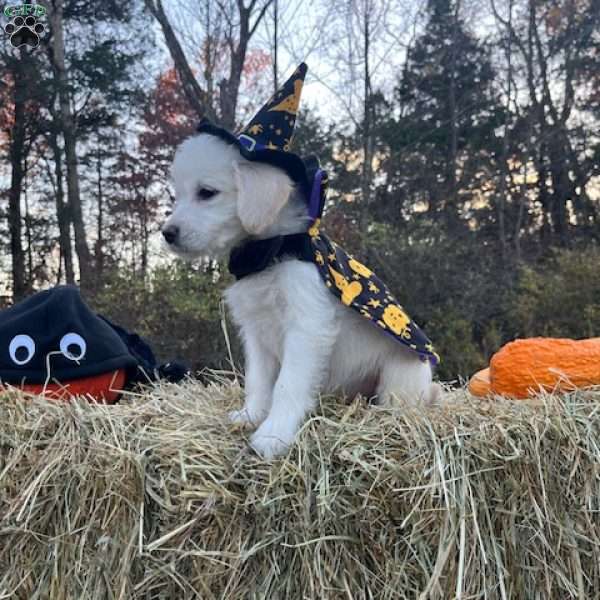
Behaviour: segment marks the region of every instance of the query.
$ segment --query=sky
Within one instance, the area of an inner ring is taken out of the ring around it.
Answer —
[[[362,37],[363,15],[360,10],[365,1],[336,0],[327,2],[323,0],[279,0],[279,81],[284,81],[302,60],[308,64],[309,71],[303,92],[303,105],[311,108],[326,120],[349,118],[360,119],[363,94],[364,53],[356,41]],[[372,0],[372,44],[369,54],[373,87],[390,92],[405,56],[406,47],[415,33],[416,25],[425,5],[426,0]],[[177,32],[190,62],[194,64],[194,53],[204,38],[203,19],[194,3],[182,3],[173,0],[165,4],[171,21]],[[260,49],[271,54],[273,35],[273,12],[270,8],[251,41],[250,51]],[[156,24],[155,29],[158,44],[161,48],[160,62],[168,64],[170,60],[160,29]],[[272,73],[269,67],[265,75],[272,86]]]

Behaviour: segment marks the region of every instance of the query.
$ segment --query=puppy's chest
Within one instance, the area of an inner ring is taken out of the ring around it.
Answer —
[[[251,326],[256,327],[267,327],[271,330],[276,329],[283,329],[285,318],[285,295],[281,289],[278,281],[270,271],[248,277],[233,284],[226,292],[226,301],[236,323],[242,328]]]

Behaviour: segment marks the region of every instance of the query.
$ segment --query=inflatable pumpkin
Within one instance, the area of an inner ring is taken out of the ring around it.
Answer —
[[[553,338],[531,338],[517,340],[507,344],[494,354],[490,362],[490,366],[473,375],[469,383],[469,391],[476,396],[501,395],[509,398],[520,399],[530,398],[541,391],[554,392],[565,392],[600,385],[600,338],[577,340]]]

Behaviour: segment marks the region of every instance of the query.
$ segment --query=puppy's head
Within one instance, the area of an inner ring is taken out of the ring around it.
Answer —
[[[170,250],[185,258],[204,256],[219,257],[224,255],[245,238],[259,237],[275,223],[292,190],[292,182],[285,172],[269,165],[244,159],[237,148],[210,134],[199,134],[183,142],[177,150],[172,167],[172,177],[175,189],[175,202],[172,214],[162,228],[163,237]]]

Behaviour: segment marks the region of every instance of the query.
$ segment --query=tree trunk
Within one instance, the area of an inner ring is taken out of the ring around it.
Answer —
[[[239,24],[240,30],[238,43],[235,47],[232,40],[230,40],[230,46],[233,50],[231,54],[229,77],[221,81],[219,85],[219,101],[221,122],[225,128],[231,130],[235,129],[237,104],[238,96],[248,43],[250,38],[250,28],[249,24],[250,14],[250,8],[245,8],[242,0],[238,0],[239,18]]]
[[[25,55],[21,52],[21,59],[13,61],[14,92],[14,125],[11,130],[10,149],[9,153],[11,165],[11,182],[9,192],[9,206],[8,221],[10,236],[10,242],[12,262],[12,274],[13,300],[18,301],[27,293],[27,287],[25,283],[25,260],[21,237],[22,233],[21,197],[24,172],[25,125],[25,110],[26,86],[24,69],[26,68]]]
[[[49,138],[54,157],[55,193],[55,198],[58,228],[59,230],[59,242],[61,258],[64,264],[66,282],[72,285],[75,281],[72,253],[70,231],[71,222],[68,205],[65,204],[64,199],[63,181],[62,158],[61,150],[58,143],[58,137],[55,131],[52,131]]]
[[[33,281],[33,274],[34,270],[33,263],[33,238],[31,228],[31,216],[29,208],[27,189],[27,184],[25,183],[23,187],[23,191],[25,212],[24,219],[26,244],[27,266],[27,280],[29,283],[29,288],[31,289]]]
[[[459,20],[460,2],[457,1],[455,7],[452,26],[452,41],[450,49],[450,65],[448,99],[450,137],[448,151],[448,160],[447,165],[446,180],[448,187],[448,197],[445,203],[445,209],[446,221],[451,232],[458,219],[457,179],[456,181],[458,145],[457,141],[458,133],[458,113],[456,101],[456,77],[458,18]]]
[[[141,271],[142,279],[145,280],[147,275],[148,265],[148,243],[150,234],[148,224],[148,204],[147,193],[145,190],[142,196],[141,225]]]
[[[103,233],[104,225],[104,203],[102,183],[101,154],[99,151],[96,156],[97,178],[97,203],[98,207],[97,220],[97,226],[95,252],[95,260],[97,276],[102,281],[104,266],[104,251],[103,247],[104,243]]]
[[[373,146],[371,130],[371,117],[372,113],[371,100],[371,88],[369,55],[370,53],[370,7],[366,1],[364,6],[363,41],[364,67],[363,78],[364,91],[363,102],[363,165],[361,181],[363,209],[365,213],[367,210],[367,206],[370,202],[370,192],[372,180],[372,172]]]
[[[78,256],[81,288],[88,289],[92,284],[93,279],[91,254],[88,245],[82,210],[77,159],[77,140],[75,123],[71,108],[67,74],[65,64],[65,54],[63,28],[63,0],[54,0],[54,8],[50,13],[50,19],[53,33],[52,40],[52,59],[56,80],[58,87],[60,122],[64,140],[67,177],[67,191],[68,201],[75,237],[75,247]]]
[[[214,112],[211,101],[199,85],[187,60],[180,44],[164,10],[161,0],[145,0],[145,5],[160,25],[168,48],[185,95],[188,102],[198,115],[198,118],[207,117],[213,119],[215,118]]]
[[[506,51],[507,63],[507,94],[503,128],[502,146],[500,158],[500,166],[499,171],[500,177],[498,193],[497,209],[498,219],[498,234],[503,264],[506,264],[507,254],[507,246],[505,216],[506,202],[507,192],[506,185],[509,174],[509,162],[508,158],[509,150],[509,135],[510,131],[509,126],[510,107],[512,92],[511,86],[512,80],[512,47],[511,45],[512,37],[509,37],[508,46]],[[512,27],[513,0],[509,0],[509,12],[508,23],[510,29]],[[520,252],[520,245],[517,251]],[[517,237],[519,233],[517,230]]]
[[[373,115],[370,60],[371,44],[371,17],[372,5],[370,0],[364,0],[362,7],[363,11],[362,34],[363,76],[363,122],[362,151],[363,159],[360,177],[361,193],[361,201],[359,206],[358,219],[359,231],[361,232],[360,243],[361,256],[368,262],[370,253],[370,249],[367,240],[367,235],[369,219],[369,208],[371,201],[371,190],[373,174],[372,169],[374,146],[372,133]],[[360,15],[360,10],[357,6],[357,14]]]
[[[565,156],[566,152],[564,147],[561,143],[560,137],[560,132],[556,131],[550,133],[548,147],[549,169],[552,182],[553,195],[552,210],[552,221],[554,234],[558,240],[560,245],[566,247],[569,245],[569,220],[567,212],[567,202],[573,198],[575,193],[572,183],[569,177],[568,162]]]
[[[252,24],[250,20],[257,1],[252,0],[246,8],[243,0],[237,0],[239,23],[239,34],[237,43],[232,39],[228,39],[228,45],[231,51],[229,78],[220,82],[219,87],[220,91],[219,100],[221,122],[226,129],[234,130],[236,125],[236,114],[239,91],[248,45],[259,24],[264,17],[266,12],[273,0],[266,0]]]
[[[279,86],[278,75],[278,67],[279,69],[278,60],[279,41],[278,34],[279,20],[278,7],[278,0],[274,0],[274,11],[273,20],[274,24],[273,47],[273,69],[274,91],[275,94],[278,90]]]

